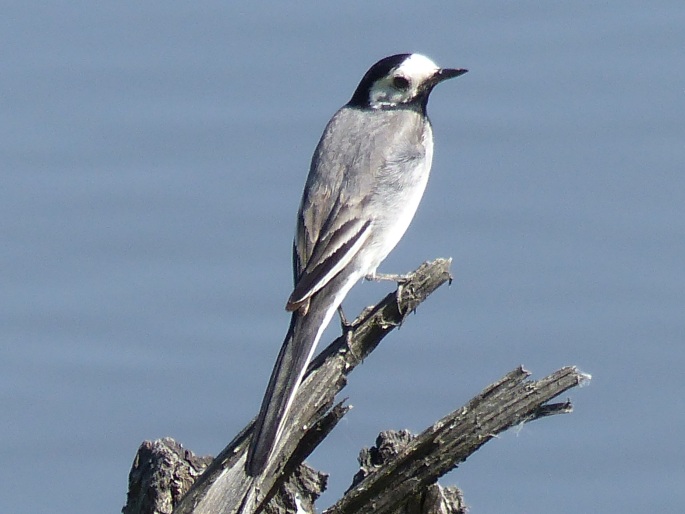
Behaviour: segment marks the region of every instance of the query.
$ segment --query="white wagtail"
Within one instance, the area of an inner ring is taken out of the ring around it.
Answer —
[[[441,69],[427,57],[417,54],[399,54],[382,59],[371,67],[363,77],[350,101],[335,114],[326,127],[313,156],[298,214],[293,253],[294,289],[286,304],[286,309],[293,312],[290,325],[273,370],[253,431],[245,470],[254,477],[263,470],[271,452],[281,435],[287,415],[321,335],[352,286],[365,277],[375,277],[377,268],[399,241],[411,222],[427,184],[433,155],[433,136],[426,110],[429,94],[439,82],[467,73],[465,69]]]

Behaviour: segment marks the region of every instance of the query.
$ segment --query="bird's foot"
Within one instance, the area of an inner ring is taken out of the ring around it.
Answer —
[[[342,305],[340,305],[337,310],[340,320],[343,336],[345,338],[347,345],[347,351],[349,351],[352,356],[352,361],[361,362],[362,360],[362,356],[357,354],[354,350],[354,346],[352,343],[352,338],[354,331],[354,322],[348,322],[343,310]]]

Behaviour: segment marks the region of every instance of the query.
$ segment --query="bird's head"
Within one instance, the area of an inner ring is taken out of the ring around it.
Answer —
[[[430,92],[439,83],[447,79],[459,76],[467,72],[466,69],[439,68],[431,59],[419,54],[397,54],[380,60],[369,69],[360,82],[352,98],[348,104],[353,107],[377,109],[384,109],[409,106],[425,109]]]

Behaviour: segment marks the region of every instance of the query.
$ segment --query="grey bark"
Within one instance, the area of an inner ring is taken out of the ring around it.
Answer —
[[[342,403],[334,404],[335,395],[345,386],[348,374],[396,327],[437,288],[452,280],[449,271],[450,260],[438,259],[421,266],[375,307],[368,308],[328,347],[312,362],[291,412],[287,427],[263,474],[252,479],[244,473],[245,452],[252,424],[244,428],[215,459],[196,457],[171,439],[142,443],[129,477],[129,492],[124,514],[170,513],[179,514],[233,513],[237,514],[313,512],[314,502],[325,488],[327,476],[312,469],[302,462],[330,432],[349,409]],[[338,502],[326,510],[326,514],[361,513],[449,514],[466,512],[461,494],[456,488],[441,488],[436,479],[455,467],[498,433],[514,425],[573,410],[570,403],[547,404],[551,399],[590,378],[572,367],[563,368],[539,381],[529,381],[527,372],[520,366],[487,388],[467,404],[436,423],[417,436],[404,432],[383,432],[375,447],[360,453],[360,468],[351,487]]]

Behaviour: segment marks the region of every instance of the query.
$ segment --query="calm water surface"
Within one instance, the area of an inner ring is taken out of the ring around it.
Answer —
[[[2,58],[0,117],[0,406],[0,505],[5,513],[118,512],[125,500],[127,473],[141,440],[171,435],[196,452],[216,454],[255,413],[288,320],[283,308],[290,286],[290,247],[296,209],[311,153],[329,116],[349,98],[364,70],[379,57],[403,51],[422,51],[444,66],[468,67],[471,73],[436,90],[429,106],[437,140],[432,178],[414,224],[381,271],[404,272],[436,256],[453,256],[454,285],[438,292],[354,374],[346,393],[355,408],[311,461],[332,475],[322,507],[334,501],[349,484],[359,447],[371,444],[379,430],[406,427],[418,432],[520,363],[539,376],[571,363],[594,375],[591,387],[572,391],[575,413],[526,426],[490,443],[442,482],[462,486],[472,512],[635,512],[681,512],[685,499],[685,410],[682,398],[685,314],[685,4],[673,0],[652,2],[507,3],[353,2],[338,10],[312,2],[286,8],[274,2],[237,8],[220,1],[194,5],[123,2],[85,6],[77,3],[7,3],[0,23]],[[345,303],[350,313],[382,297],[388,285],[362,284]],[[389,392],[391,383],[407,392],[401,399]]]

